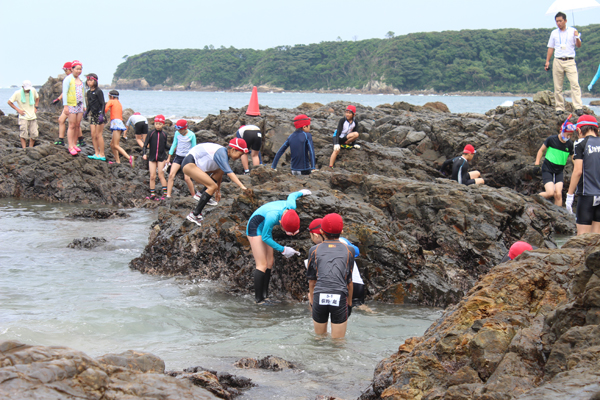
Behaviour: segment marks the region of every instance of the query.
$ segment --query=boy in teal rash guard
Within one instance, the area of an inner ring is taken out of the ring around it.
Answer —
[[[249,240],[256,265],[254,272],[255,294],[256,303],[261,303],[268,298],[268,287],[274,262],[274,249],[280,252],[287,258],[300,253],[289,247],[280,245],[272,239],[272,229],[279,224],[288,236],[294,236],[299,232],[300,221],[296,211],[296,200],[300,197],[312,194],[309,190],[303,189],[300,191],[291,193],[286,200],[269,202],[256,210],[249,219],[246,233]]]
[[[589,85],[588,86],[588,90],[591,91],[594,85],[600,77],[600,64],[599,66],[596,74]]]

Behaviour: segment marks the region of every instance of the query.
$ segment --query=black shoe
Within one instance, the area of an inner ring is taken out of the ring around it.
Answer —
[[[54,142],[54,144],[60,146],[64,146],[64,140],[59,138],[58,140]]]
[[[557,110],[555,111],[555,115],[559,117],[562,116],[562,115],[564,112],[565,111]]]
[[[83,139],[79,139],[81,140],[78,140],[77,145],[78,147],[82,147],[86,145],[86,144]]]
[[[577,109],[575,112],[577,116],[582,116],[584,113],[583,109]]]

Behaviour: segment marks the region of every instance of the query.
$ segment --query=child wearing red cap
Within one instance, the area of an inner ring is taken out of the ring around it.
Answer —
[[[357,266],[356,261],[353,266],[352,275],[353,287],[352,304],[349,308],[348,316],[350,316],[353,306],[359,306],[365,303],[365,294],[364,281],[363,281]],[[315,244],[321,244],[325,239],[321,229],[323,218],[317,218],[311,222],[308,228],[311,240]],[[354,245],[347,239],[340,236],[339,240],[353,248],[355,258],[360,255],[360,251],[358,247]],[[305,261],[307,268],[308,266],[308,260]]]
[[[154,119],[154,123],[155,129],[147,136],[142,148],[143,160],[149,160],[150,182],[150,196],[145,198],[151,200],[163,200],[167,192],[167,183],[165,179],[163,169],[167,158],[166,154],[167,138],[167,133],[163,131],[165,119],[164,115],[157,115]],[[155,191],[155,182],[157,169],[163,192],[162,196],[156,196]],[[148,147],[148,155],[145,153]]]
[[[212,143],[205,143],[199,144],[192,148],[184,159],[181,165],[183,173],[189,176],[196,182],[205,186],[205,190],[201,195],[195,209],[186,218],[200,227],[203,220],[201,213],[214,194],[217,202],[220,200],[220,187],[224,173],[239,187],[243,190],[248,190],[229,166],[229,159],[236,160],[240,158],[243,154],[248,153],[247,144],[243,139],[235,138],[230,140],[228,148]]]
[[[128,130],[122,122],[123,109],[119,99],[119,93],[116,89],[109,92],[109,100],[106,104],[105,109],[105,113],[110,113],[111,120],[110,125],[110,129],[112,133],[111,148],[116,163],[120,165],[120,159],[119,154],[122,154],[129,162],[132,167],[134,167],[134,157],[128,155],[126,151],[120,146],[120,142],[121,132]]]
[[[187,120],[181,119],[176,122],[175,126],[176,130],[174,138],[167,160],[167,164],[170,164],[171,157],[175,152],[175,155],[169,175],[167,189],[167,198],[171,198],[172,189],[176,175],[180,168],[183,161],[191,149],[196,146],[196,134],[187,128]],[[184,179],[192,196],[195,195],[194,185],[190,177],[184,174]],[[216,205],[214,200],[210,198],[209,205]],[[199,201],[200,193],[197,200]]]
[[[545,192],[539,193],[539,195],[547,199],[554,199],[555,205],[562,207],[562,194],[564,177],[563,176],[563,171],[569,157],[574,151],[574,144],[570,139],[572,132],[576,130],[575,125],[568,123],[570,116],[561,126],[559,134],[548,137],[541,146],[537,154],[534,166],[535,170],[539,170],[539,165],[542,157],[545,152],[545,158],[541,170]]]
[[[465,185],[469,185],[478,184],[476,185],[484,184],[484,179],[480,177],[481,175],[479,171],[469,171],[469,163],[473,158],[476,152],[474,148],[471,144],[467,144],[464,149],[462,155],[445,161],[440,168],[440,172],[445,173],[451,165],[452,167],[452,174],[451,179]]]
[[[246,233],[251,246],[256,265],[254,272],[255,299],[257,304],[263,303],[268,297],[268,290],[274,259],[274,250],[280,252],[287,258],[301,254],[291,247],[283,246],[274,241],[272,235],[273,228],[278,225],[290,236],[294,236],[299,232],[300,220],[296,211],[296,201],[299,197],[312,194],[309,190],[304,189],[300,191],[291,193],[286,200],[274,201],[263,205],[254,212],[248,221]]]
[[[569,188],[567,194],[566,207],[568,212],[572,214],[572,207],[575,191],[579,194],[576,212],[577,235],[593,232],[600,234],[600,143],[598,121],[593,115],[582,115],[577,122],[577,131],[580,138],[575,144],[573,161],[574,165]]]
[[[127,131],[131,128],[133,129],[136,141],[140,147],[143,147],[146,137],[148,133],[148,121],[146,117],[142,116],[140,112],[136,112],[131,116],[130,116],[126,123]]]
[[[81,150],[79,146],[83,146],[81,126],[81,123],[85,109],[85,88],[83,83],[80,78],[82,71],[82,63],[76,59],[72,63],[72,74],[67,76],[63,81],[63,113],[68,116],[69,126],[67,131],[68,147],[70,155],[76,156]]]
[[[334,149],[330,158],[329,167],[333,168],[335,162],[341,148],[350,149],[360,149],[360,145],[355,143],[359,136],[359,134],[356,130],[357,124],[355,117],[356,113],[356,107],[350,104],[345,111],[345,117],[339,120],[338,126],[333,135],[333,141]]]
[[[275,156],[271,168],[276,169],[280,158],[289,146],[291,155],[291,164],[292,174],[297,175],[309,175],[314,170],[316,165],[314,148],[312,136],[310,133],[310,127],[311,119],[303,114],[294,117],[294,125],[296,129],[288,138],[280,148]]]
[[[354,264],[355,252],[353,248],[338,239],[343,230],[343,218],[338,214],[333,213],[324,216],[320,229],[325,238],[323,242],[314,246],[309,250],[308,259],[307,278],[309,282],[309,302],[312,308],[312,316],[315,333],[322,335],[326,333],[328,321],[331,315],[331,338],[341,338],[345,336],[347,325],[347,320],[351,309],[353,294],[352,269]]]

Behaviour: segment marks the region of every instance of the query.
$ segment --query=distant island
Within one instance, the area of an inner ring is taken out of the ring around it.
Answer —
[[[532,93],[553,88],[551,72],[546,72],[543,67],[551,29],[500,29],[496,30],[470,30],[418,33],[394,37],[390,33],[387,39],[371,39],[356,41],[336,41],[305,45],[281,46],[264,50],[242,49],[206,46],[202,49],[175,49],[155,50],[128,57],[116,70],[112,84],[118,88],[141,89],[208,90],[248,90],[253,86],[262,86],[263,90],[284,91],[355,91],[385,93],[424,91],[433,93],[450,92]],[[577,52],[579,79],[583,91],[594,75],[600,62],[600,23],[576,28],[582,33],[583,45]],[[599,86],[592,91],[600,90]]]

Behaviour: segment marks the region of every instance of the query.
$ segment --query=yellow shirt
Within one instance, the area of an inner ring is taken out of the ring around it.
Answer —
[[[33,87],[29,92],[29,93],[25,92],[25,103],[21,103],[21,90],[19,89],[13,94],[9,100],[12,103],[16,103],[19,108],[25,111],[25,115],[19,115],[19,119],[29,120],[33,120],[37,119],[35,111],[35,100],[34,105],[30,105],[30,97],[33,93],[34,99],[40,98],[37,92]]]

